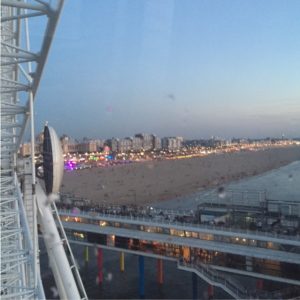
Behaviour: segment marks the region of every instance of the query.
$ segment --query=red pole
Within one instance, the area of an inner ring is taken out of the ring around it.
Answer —
[[[99,285],[101,285],[103,281],[103,269],[102,271],[103,263],[103,253],[102,248],[98,248],[97,262],[98,270],[98,279]]]
[[[163,284],[163,263],[162,259],[158,259],[157,262],[157,280],[159,284]]]
[[[208,285],[208,299],[213,299],[214,293],[214,287],[212,285]]]
[[[256,282],[256,286],[257,290],[262,290],[263,288],[263,279],[258,279]]]

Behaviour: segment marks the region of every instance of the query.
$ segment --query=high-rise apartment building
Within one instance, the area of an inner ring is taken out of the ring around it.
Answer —
[[[162,148],[169,151],[177,151],[181,149],[182,147],[183,138],[181,137],[166,137],[162,139]]]
[[[97,151],[102,151],[104,147],[105,143],[105,140],[101,139],[98,139],[94,140],[96,143],[97,147]]]
[[[156,150],[160,150],[162,147],[162,143],[161,138],[157,137],[158,136],[153,135],[153,149]]]
[[[88,142],[79,143],[77,146],[78,152],[85,153],[97,152],[97,145],[95,141],[86,141]]]
[[[60,139],[61,141],[63,152],[65,154],[70,153],[74,153],[79,151],[78,149],[78,145],[76,141],[72,138],[64,134]]]
[[[22,143],[20,147],[19,152],[23,157],[30,156],[31,154],[31,143]],[[41,145],[39,144],[35,144],[35,154],[40,154],[41,152]]]
[[[141,151],[143,148],[143,142],[141,138],[139,137],[135,137],[137,136],[131,138],[132,142],[132,150],[135,151]]]
[[[144,133],[138,133],[140,134],[136,134],[135,137],[137,137],[141,139],[142,141],[142,147],[144,151],[148,151],[153,149],[153,135]]]
[[[108,140],[107,139],[106,144],[111,148],[109,149],[113,152],[117,152],[118,150],[118,143],[119,139],[115,138],[113,138]]]
[[[132,150],[132,142],[131,138],[123,138],[125,139],[120,139],[118,142],[118,151],[119,153],[123,153],[128,152]]]

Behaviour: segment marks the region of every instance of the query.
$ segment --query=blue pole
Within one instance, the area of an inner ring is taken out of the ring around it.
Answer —
[[[192,273],[192,295],[193,293],[192,297],[194,300],[198,299],[198,276],[194,273]]]
[[[144,258],[143,256],[139,256],[139,295],[140,299],[144,299],[145,295],[145,287],[144,278]]]

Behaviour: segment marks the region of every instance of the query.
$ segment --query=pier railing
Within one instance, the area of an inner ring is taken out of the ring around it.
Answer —
[[[274,232],[270,232],[253,230],[248,230],[237,228],[232,226],[228,227],[215,225],[199,224],[190,222],[178,221],[174,218],[170,218],[170,216],[181,216],[180,212],[173,210],[162,210],[152,209],[150,213],[146,213],[147,209],[140,210],[134,213],[130,212],[122,212],[116,209],[112,206],[104,206],[100,209],[90,210],[82,210],[60,209],[58,214],[62,215],[78,217],[86,217],[91,219],[112,218],[118,220],[129,221],[144,222],[151,223],[151,226],[160,226],[164,225],[169,226],[171,225],[183,227],[188,227],[197,231],[203,229],[203,231],[214,231],[214,234],[226,235],[226,232],[230,237],[235,233],[241,237],[252,236],[257,239],[259,238],[263,240],[267,238],[276,240],[281,239],[284,243],[296,246],[300,246],[300,235],[285,235]]]

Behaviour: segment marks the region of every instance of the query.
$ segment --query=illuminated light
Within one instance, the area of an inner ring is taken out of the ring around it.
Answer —
[[[105,221],[101,221],[100,220],[99,225],[103,227],[107,225],[107,222]]]
[[[244,242],[246,242],[246,239],[244,238],[241,240]]]
[[[84,239],[84,234],[82,233],[74,232],[74,236],[77,237],[82,238],[80,239]]]
[[[237,241],[239,241],[239,238],[237,237],[234,239]]]

